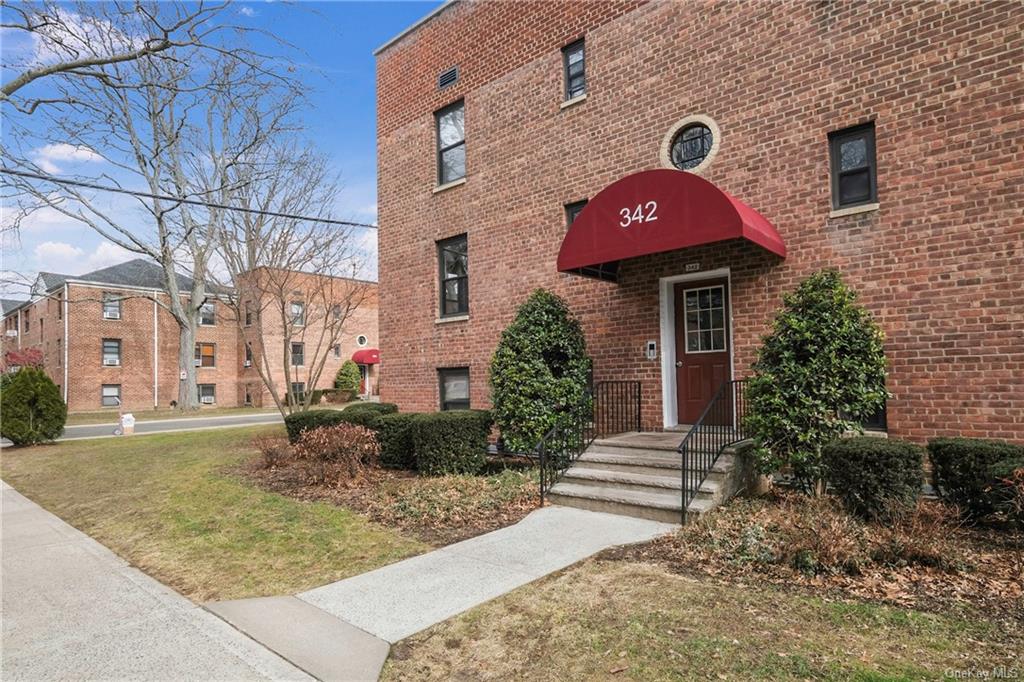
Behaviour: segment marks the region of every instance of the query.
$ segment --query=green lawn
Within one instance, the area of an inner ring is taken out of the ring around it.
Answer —
[[[82,530],[152,576],[197,601],[286,594],[354,575],[429,549],[424,543],[373,523],[344,508],[321,502],[304,502],[254,488],[233,473],[233,469],[256,453],[249,444],[253,434],[283,431],[283,427],[256,427],[69,442],[3,451],[0,468],[3,479],[37,503]]]
[[[693,578],[672,573],[659,565],[640,562],[591,560],[446,621],[395,646],[382,680],[579,680],[741,680],[750,679],[903,680],[942,679],[946,670],[1016,668],[1024,643],[1019,629],[1011,633],[994,624],[959,613],[938,615],[862,602],[829,601],[765,585],[726,583],[710,578]]]
[[[276,408],[235,407],[229,408],[206,407],[194,412],[186,413],[179,410],[166,408],[131,411],[137,421],[148,421],[197,417],[236,416],[241,415],[270,413],[277,412]],[[76,412],[69,413],[67,417],[66,426],[71,426],[101,424],[117,424],[119,417],[118,410],[114,408],[105,410]]]

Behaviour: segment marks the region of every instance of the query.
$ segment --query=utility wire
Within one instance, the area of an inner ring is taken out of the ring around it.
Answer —
[[[157,199],[173,202],[275,217],[316,222],[353,227],[378,229],[377,225],[338,220],[329,218],[312,217],[243,207],[232,206],[200,200],[168,196],[104,185],[17,170],[6,168],[0,168],[0,173],[32,179],[102,191],[124,194],[142,198]]]

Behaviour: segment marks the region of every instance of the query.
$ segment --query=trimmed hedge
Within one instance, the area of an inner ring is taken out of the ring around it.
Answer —
[[[335,410],[308,410],[287,415],[284,420],[289,442],[293,444],[297,442],[302,432],[322,426],[331,426],[348,421],[342,417],[343,412]]]
[[[364,410],[374,412],[381,415],[388,414],[393,414],[398,412],[398,407],[395,403],[372,402],[360,402],[344,407],[343,412],[348,412]]]
[[[1024,447],[1001,441],[956,437],[952,438],[937,438],[929,441],[927,447],[932,466],[934,486],[942,499],[959,507],[963,515],[969,518],[979,518],[995,511],[999,501],[992,489],[995,479],[992,469],[1002,462],[1009,460],[1024,459]]]
[[[854,437],[836,440],[822,449],[826,480],[849,511],[865,518],[875,520],[886,520],[914,507],[924,479],[922,465],[924,452],[921,447],[907,442],[877,437]]]
[[[486,452],[493,419],[489,411],[479,410],[453,410],[418,415],[412,422],[413,441],[416,454],[417,467],[421,474],[430,475],[463,474],[476,474],[482,470],[486,462]]]
[[[420,413],[392,413],[381,415],[379,419],[378,439],[380,447],[380,459],[381,465],[387,468],[415,470],[417,466],[413,433],[414,420],[418,417]]]

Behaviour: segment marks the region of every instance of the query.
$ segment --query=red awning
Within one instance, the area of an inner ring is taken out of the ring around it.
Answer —
[[[378,349],[365,348],[355,351],[352,356],[352,360],[358,364],[368,365],[379,364],[380,362],[380,353]]]
[[[739,238],[746,239],[783,258],[786,254],[786,247],[774,227],[759,213],[706,180],[692,173],[666,169],[656,169],[627,176],[606,187],[591,200],[577,217],[563,240],[557,260],[558,270],[614,280],[619,260]]]

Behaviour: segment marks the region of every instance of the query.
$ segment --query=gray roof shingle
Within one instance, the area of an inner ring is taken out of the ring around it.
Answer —
[[[4,299],[0,299],[0,314],[5,315],[10,312],[29,301],[26,300]]]

